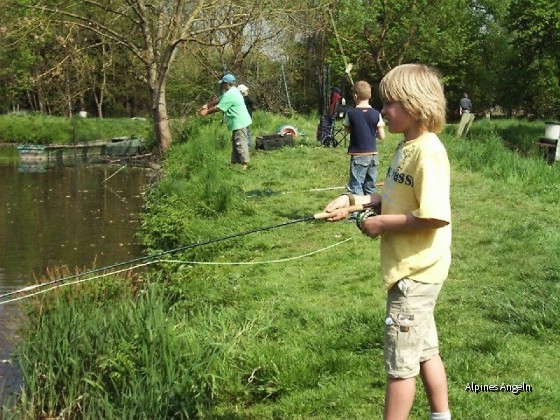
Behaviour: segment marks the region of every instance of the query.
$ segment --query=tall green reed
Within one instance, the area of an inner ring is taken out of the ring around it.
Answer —
[[[69,291],[50,298],[47,306],[33,313],[24,345],[19,350],[19,359],[26,383],[17,412],[30,418],[55,417],[96,419],[105,418],[196,418],[204,415],[211,406],[221,384],[232,372],[232,360],[240,355],[234,350],[240,342],[259,334],[252,321],[237,319],[238,324],[202,308],[196,316],[185,316],[169,307],[167,300],[154,285],[149,285],[133,299],[122,300],[129,292],[123,287],[123,295],[115,299],[102,299],[102,293],[86,296]]]
[[[533,188],[541,190],[555,187],[554,179],[560,172],[558,165],[550,167],[541,156],[523,156],[507,147],[507,141],[494,131],[490,131],[476,137],[472,135],[467,138],[457,138],[447,133],[442,136],[449,154],[453,165],[468,170],[481,173],[490,178],[514,185],[518,188]],[[547,184],[546,180],[551,181]]]

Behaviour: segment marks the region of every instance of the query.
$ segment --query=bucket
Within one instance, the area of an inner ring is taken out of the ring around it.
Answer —
[[[291,136],[295,139],[296,138],[298,134],[298,130],[293,126],[289,125],[283,125],[278,129],[278,133],[284,135],[293,135]]]
[[[545,136],[544,136],[546,139],[557,140],[560,138],[560,122],[545,122]]]
[[[87,112],[85,111],[79,111],[79,117],[84,118],[88,117],[87,116]]]

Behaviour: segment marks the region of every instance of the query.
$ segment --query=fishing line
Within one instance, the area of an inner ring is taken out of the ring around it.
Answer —
[[[307,257],[327,250],[331,248],[342,244],[351,240],[351,237],[344,240],[328,246],[318,250],[309,252],[305,254],[300,255],[281,259],[261,261],[235,262],[212,262],[196,261],[174,260],[168,260],[164,259],[158,260],[158,262],[179,263],[185,264],[200,265],[254,265],[269,264],[282,263],[291,261]]]
[[[66,282],[59,284],[53,285],[53,282],[46,283],[44,284],[53,286],[46,289],[39,290],[33,293],[3,301],[0,302],[0,306],[2,305],[19,301],[43,294],[53,290],[59,288],[66,286],[77,284],[87,281],[94,280],[100,278],[118,274],[140,268],[157,262],[158,261],[153,261],[123,269],[83,279],[75,280],[70,282]],[[18,291],[14,293],[19,293],[24,291],[25,289],[30,290],[29,288],[25,288]],[[44,285],[37,285],[37,287],[30,288],[33,290],[38,287],[42,287]],[[66,279],[64,277],[63,279],[59,279],[59,281]]]
[[[28,286],[21,289],[0,295],[0,299],[4,299],[13,295],[34,290],[40,288],[44,288],[59,283],[65,282],[106,271],[147,261],[157,259],[165,255],[171,254],[219,242],[244,236],[251,234],[270,230],[303,222],[330,218],[333,213],[321,212],[310,216],[284,222],[278,224],[254,229],[208,240],[189,244],[179,247],[154,254],[133,259],[94,269],[42,283],[37,285]],[[361,211],[373,205],[369,204],[350,206],[340,210],[346,210],[349,214],[355,211]],[[0,302],[1,305],[6,302]]]
[[[318,192],[332,190],[344,189],[347,188],[343,186],[341,187],[333,187],[317,188],[305,190],[302,192]],[[281,194],[290,194],[295,192],[293,191],[288,191],[284,192],[281,192]]]
[[[316,188],[299,191],[283,191],[276,193],[279,194],[289,194],[307,192],[320,192],[334,190],[345,190],[348,188],[345,186],[341,186],[337,187],[332,187]],[[382,187],[384,186],[384,182],[378,182],[374,184],[377,187]],[[256,197],[258,197],[262,196],[258,194],[256,195],[248,195],[247,197],[251,198]]]
[[[11,303],[44,294],[55,289],[101,278],[111,276],[130,271],[153,264],[162,263],[188,264],[195,265],[256,265],[281,263],[300,259],[322,252],[326,251],[332,248],[343,244],[351,240],[350,237],[329,246],[297,256],[280,259],[263,261],[243,262],[205,262],[181,260],[177,260],[159,259],[123,269],[102,274],[92,277],[71,281],[67,281],[61,284],[56,284],[51,287],[31,293],[26,295],[0,302],[0,306],[4,304]],[[42,285],[37,285],[32,288],[25,288],[13,293],[20,293],[26,290],[30,291]]]
[[[25,287],[19,290],[0,295],[0,299],[16,294],[29,291],[37,288],[46,287],[56,283],[63,282],[109,270],[128,265],[132,265],[138,263],[158,258],[165,255],[179,252],[194,248],[211,244],[255,233],[269,230],[307,221],[316,220],[315,215],[284,222],[274,225],[250,230],[243,232],[199,242],[188,244],[180,247],[141,257],[90,270],[50,281],[37,285]]]
[[[273,191],[265,191],[264,193],[260,193],[248,195],[245,197],[252,198],[259,198],[263,196],[263,195],[282,194],[280,195],[297,193],[314,192],[318,192],[332,190],[339,190],[347,188],[345,187],[340,186],[342,187],[333,187],[317,188],[305,190],[297,191],[281,191],[277,192]]]
[[[103,184],[113,177],[122,170],[127,167],[127,164],[126,164],[121,167],[115,172],[111,175],[102,181]]]

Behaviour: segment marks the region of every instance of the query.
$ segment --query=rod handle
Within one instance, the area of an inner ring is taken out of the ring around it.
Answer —
[[[370,206],[366,205],[355,205],[353,206],[349,206],[342,208],[338,209],[334,212],[321,212],[314,214],[313,218],[317,220],[322,219],[326,219],[333,216],[334,213],[339,210],[345,210],[349,213],[355,212],[357,211],[361,211]]]

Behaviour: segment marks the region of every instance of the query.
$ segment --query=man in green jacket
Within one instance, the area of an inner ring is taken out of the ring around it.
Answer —
[[[236,86],[236,78],[231,74],[225,74],[218,82],[221,86],[222,93],[219,97],[203,105],[199,111],[200,116],[204,116],[221,111],[225,114],[227,128],[232,132],[232,145],[231,164],[241,164],[243,169],[247,169],[249,159],[248,136],[248,127],[252,124],[252,120],[246,107],[244,99],[241,93]]]

